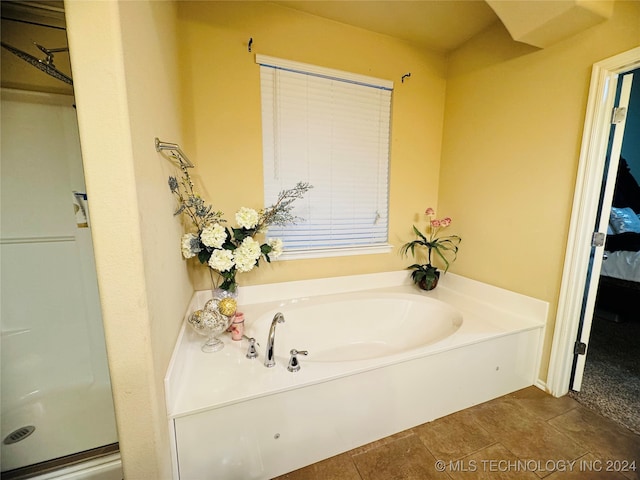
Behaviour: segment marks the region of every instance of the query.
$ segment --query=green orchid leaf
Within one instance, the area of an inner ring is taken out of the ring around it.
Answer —
[[[426,237],[413,225],[413,230],[416,235],[422,239],[422,241],[426,243],[427,241]]]
[[[445,267],[444,271],[447,272],[450,265],[450,263],[446,257],[444,256],[440,250],[441,249],[435,249],[436,253],[445,264],[446,267]]]

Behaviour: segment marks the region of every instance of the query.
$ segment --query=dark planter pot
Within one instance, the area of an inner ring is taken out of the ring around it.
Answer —
[[[420,289],[427,291],[432,290],[437,286],[440,275],[440,271],[434,268],[434,269],[429,271],[425,277],[417,283]]]

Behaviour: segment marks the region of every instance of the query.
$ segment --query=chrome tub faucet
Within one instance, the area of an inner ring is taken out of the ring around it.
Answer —
[[[271,367],[275,366],[275,355],[274,348],[276,327],[277,323],[282,323],[285,321],[282,313],[278,312],[275,315],[272,321],[269,332],[266,348],[264,365],[267,367]]]

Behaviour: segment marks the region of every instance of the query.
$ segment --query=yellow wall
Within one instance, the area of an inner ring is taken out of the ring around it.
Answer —
[[[81,138],[93,222],[97,269],[126,479],[169,478],[169,450],[161,382],[191,289],[178,246],[181,227],[171,215],[173,205],[165,180],[174,170],[153,150],[153,137],[180,143],[197,165],[196,178],[203,194],[231,218],[239,205],[258,207],[262,205],[260,120],[258,69],[245,45],[252,36],[256,52],[395,80],[391,169],[391,242],[398,246],[411,237],[410,226],[427,206],[436,206],[454,219],[455,232],[464,237],[460,256],[453,268],[457,273],[550,301],[555,312],[568,226],[591,64],[639,44],[640,4],[617,1],[613,19],[548,49],[537,51],[513,43],[501,28],[493,28],[451,56],[447,80],[445,58],[383,36],[302,14],[267,3],[231,2],[90,2],[70,0],[66,7]],[[274,263],[238,279],[245,284],[401,269],[408,263],[395,252],[384,255]],[[201,268],[194,281],[197,289],[209,286]],[[400,77],[411,71],[410,81],[400,84]]]
[[[175,206],[167,185],[167,179],[176,169],[155,150],[154,137],[180,144],[179,71],[176,67],[176,15],[174,2],[90,2],[73,0],[65,4],[81,141],[87,188],[89,194],[97,270],[119,437],[125,477],[130,480],[171,478],[171,466],[168,425],[164,400],[163,380],[186,306],[193,291],[184,262],[177,246],[183,228],[172,215]]]
[[[463,240],[461,251],[453,270],[462,275],[551,302],[541,377],[545,380],[557,306],[592,65],[596,62],[637,46],[640,42],[640,3],[617,1],[612,19],[543,50],[513,42],[503,27],[498,25],[475,38],[450,56],[449,63],[441,171],[439,206],[453,216]]]
[[[180,56],[183,75],[183,94],[185,150],[196,165],[195,175],[201,193],[232,222],[236,210],[241,206],[263,207],[261,118],[259,68],[255,61],[255,53],[264,54],[387,79],[394,81],[390,183],[390,242],[396,246],[392,253],[299,261],[275,262],[238,277],[240,285],[404,269],[409,263],[397,253],[401,244],[412,238],[411,225],[428,206],[436,207],[445,91],[445,60],[442,55],[425,52],[392,38],[298,12],[266,2],[179,2]],[[196,289],[208,288],[209,283],[206,268],[193,268]],[[400,78],[411,71],[411,78],[402,85]],[[253,37],[253,53],[248,52],[247,41]]]

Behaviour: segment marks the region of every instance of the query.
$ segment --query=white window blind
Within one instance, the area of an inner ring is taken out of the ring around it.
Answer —
[[[283,227],[271,226],[267,236],[283,238],[285,252],[322,251],[322,256],[331,256],[337,250],[369,249],[378,246],[388,247],[388,192],[390,113],[392,82],[259,55],[256,60],[260,65],[262,101],[263,151],[265,205],[272,204],[281,190],[290,188],[300,181],[306,181],[314,186],[302,200],[297,200],[294,214],[305,219],[296,225]]]

